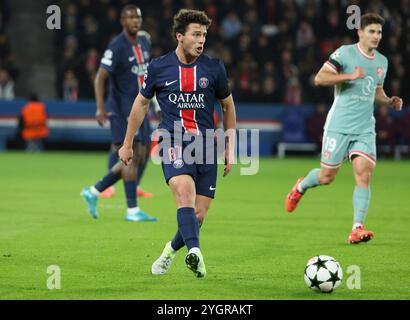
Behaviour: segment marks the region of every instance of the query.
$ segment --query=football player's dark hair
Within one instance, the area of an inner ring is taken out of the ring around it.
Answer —
[[[135,11],[133,10],[138,11],[136,10],[141,9],[139,7],[133,4],[128,4],[122,8],[120,17],[122,18],[120,19],[124,18],[127,11]]]
[[[374,13],[367,13],[361,16],[360,25],[360,29],[363,30],[369,25],[372,24],[379,24],[382,26],[384,25],[385,21],[383,17],[378,14]]]
[[[172,35],[175,39],[177,33],[185,34],[187,28],[190,23],[195,23],[206,26],[207,30],[210,25],[212,21],[207,15],[204,11],[195,10],[187,9],[181,9],[174,17],[174,21],[172,29]]]

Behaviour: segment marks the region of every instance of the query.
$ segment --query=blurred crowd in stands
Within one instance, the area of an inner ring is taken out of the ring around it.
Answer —
[[[315,104],[318,110],[306,124],[306,128],[316,142],[320,144],[321,127],[333,98],[333,88],[314,87],[313,80],[315,74],[333,51],[341,45],[357,42],[356,30],[349,30],[346,25],[348,15],[345,11],[349,5],[359,5],[362,15],[366,12],[377,12],[386,19],[380,50],[389,60],[389,68],[384,87],[389,95],[401,96],[407,107],[410,95],[410,0],[383,1],[379,0],[164,0],[154,1],[150,0],[58,0],[57,4],[62,8],[62,29],[56,32],[54,58],[57,74],[56,89],[60,98],[70,102],[80,99],[94,99],[93,83],[103,53],[112,38],[122,31],[120,20],[120,9],[131,2],[141,7],[143,18],[143,29],[152,36],[152,57],[158,57],[175,48],[176,44],[170,32],[174,14],[181,8],[193,8],[206,11],[213,21],[208,32],[205,53],[224,60],[235,100],[239,102],[252,102],[277,103],[288,105]],[[8,26],[10,11],[5,0],[0,2],[0,98],[12,99],[14,95],[14,81],[18,73],[5,31]],[[400,130],[409,131],[397,139],[410,143],[410,110],[402,119],[396,119],[393,113],[380,108],[377,113],[378,141],[388,145],[392,143]]]
[[[0,3],[0,99],[12,100],[15,96],[14,89],[14,81],[18,75],[18,70],[15,65],[15,59],[10,49],[10,43],[8,37],[6,36],[6,32],[8,25],[10,14],[10,10],[7,1],[3,0]]]
[[[385,82],[385,89],[388,94],[400,96],[408,103],[410,96],[410,0],[383,1],[379,0],[241,0],[161,0],[157,1],[143,0],[138,1],[116,0],[68,0],[64,2],[63,28],[57,39],[56,62],[58,66],[58,88],[61,99],[74,101],[80,98],[94,98],[93,83],[99,64],[101,56],[111,39],[122,30],[119,15],[121,8],[128,3],[139,4],[143,15],[143,27],[152,37],[152,57],[158,57],[174,49],[176,44],[170,32],[174,14],[182,7],[205,10],[213,21],[208,33],[205,53],[224,60],[235,100],[239,102],[251,102],[278,103],[288,105],[317,104],[317,112],[306,122],[306,131],[316,143],[320,144],[323,125],[327,111],[333,99],[333,88],[314,88],[313,79],[315,74],[333,51],[341,45],[357,42],[357,30],[348,30],[346,23],[348,16],[346,10],[349,5],[359,5],[362,14],[375,11],[385,18],[386,23],[383,29],[383,38],[379,50],[389,58],[388,76]],[[410,133],[396,137],[401,130],[410,131],[410,112],[399,122],[383,109],[377,111],[378,125],[378,143],[391,144],[397,140],[410,144]]]
[[[224,60],[236,100],[243,102],[266,102],[298,105],[302,103],[328,103],[332,101],[332,90],[327,88],[313,88],[313,77],[332,51],[341,45],[357,42],[356,30],[349,30],[346,26],[347,17],[346,6],[353,4],[359,5],[363,13],[370,11],[379,13],[386,19],[380,51],[388,57],[390,64],[385,86],[387,92],[392,95],[402,96],[407,102],[409,97],[410,61],[410,0],[383,1],[379,0],[360,1],[320,0],[184,0],[135,1],[119,0],[63,0],[63,31],[58,33],[56,59],[58,66],[58,87],[60,97],[69,100],[75,100],[79,98],[93,98],[93,79],[98,68],[101,55],[112,37],[121,32],[119,12],[126,3],[134,3],[140,6],[143,16],[143,29],[151,34],[153,45],[152,55],[156,57],[174,49],[175,43],[170,33],[173,15],[182,7],[202,9],[214,20],[207,35],[206,53]]]

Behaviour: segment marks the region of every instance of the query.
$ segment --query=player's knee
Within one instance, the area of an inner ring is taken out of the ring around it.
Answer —
[[[362,185],[367,186],[370,182],[370,181],[372,170],[370,169],[366,170],[363,170],[359,172],[356,172],[355,176],[356,180],[356,182],[358,185]]]
[[[136,169],[133,165],[129,165],[127,166],[123,164],[122,165],[121,171],[122,179],[127,180],[135,180],[137,175],[136,174]]]
[[[195,201],[195,193],[192,191],[190,190],[180,189],[175,191],[175,198],[178,205],[178,206],[187,207],[192,207]]]

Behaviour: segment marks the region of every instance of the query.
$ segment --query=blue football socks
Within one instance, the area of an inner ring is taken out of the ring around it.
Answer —
[[[127,206],[128,208],[132,208],[137,207],[136,185],[136,180],[132,180],[128,181],[123,181],[125,193],[127,201]]]
[[[110,172],[99,181],[93,186],[100,192],[104,191],[107,188],[114,184],[119,180],[121,179],[121,174],[119,173],[116,174],[111,171],[108,171]],[[135,188],[134,191],[135,193]]]
[[[318,176],[320,169],[316,168],[314,169],[312,169],[307,175],[300,183],[298,189],[298,191],[304,193],[307,189],[315,187],[319,185]]]
[[[370,199],[371,195],[370,188],[361,188],[356,186],[353,193],[353,197],[354,219],[354,223],[357,224],[364,224],[365,218],[369,207]]]
[[[188,250],[194,247],[199,247],[199,223],[197,218],[195,214],[195,209],[191,207],[184,207],[177,210],[178,229],[179,228],[177,235],[176,234],[177,239],[174,238],[173,240],[175,247],[171,244],[172,248],[175,250],[179,249],[177,247],[181,245],[181,241],[178,238],[178,233],[182,236],[183,242],[187,245]]]

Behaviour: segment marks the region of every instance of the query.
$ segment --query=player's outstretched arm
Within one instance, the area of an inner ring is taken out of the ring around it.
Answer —
[[[235,153],[236,133],[236,114],[234,102],[231,93],[229,96],[221,100],[220,99],[220,103],[222,108],[223,116],[223,124],[225,132],[226,141],[225,152],[225,165],[224,172],[223,176],[225,176],[231,171],[234,160]]]
[[[375,96],[375,103],[381,106],[393,107],[395,110],[400,111],[402,108],[403,102],[401,98],[396,96],[388,97],[385,92],[383,87],[379,85],[376,89]]]
[[[96,112],[96,118],[99,125],[102,126],[105,124],[110,114],[106,112],[104,100],[105,88],[105,84],[106,80],[109,76],[109,72],[105,69],[100,67],[96,75],[94,82],[94,89],[97,109]]]
[[[150,100],[146,98],[139,93],[135,99],[129,116],[126,134],[123,144],[119,151],[119,159],[127,165],[131,164],[132,159],[133,155],[133,141],[135,134],[140,127],[148,111],[149,107]]]
[[[325,66],[323,66],[316,75],[314,79],[314,84],[317,86],[333,86],[344,82],[349,81],[355,80],[359,78],[364,78],[365,74],[364,69],[360,67],[356,67],[352,73],[336,73],[336,71],[331,71]]]

